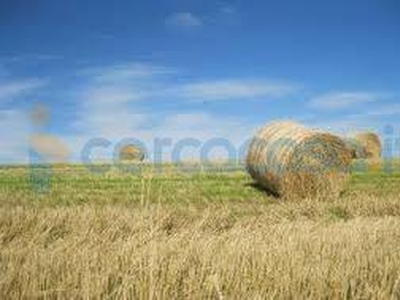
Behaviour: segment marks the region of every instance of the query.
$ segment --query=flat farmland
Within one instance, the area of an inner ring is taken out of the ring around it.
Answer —
[[[398,299],[400,295],[400,171],[396,166],[390,174],[378,168],[362,173],[354,172],[346,191],[337,200],[313,199],[281,201],[258,188],[242,168],[233,168],[228,171],[213,169],[182,172],[170,164],[157,173],[151,166],[145,166],[140,173],[130,174],[113,169],[103,175],[91,173],[82,166],[59,166],[52,166],[51,177],[46,181],[32,180],[32,172],[40,172],[27,167],[1,167],[0,172],[0,298],[77,299],[81,298],[192,299],[300,299],[307,298],[366,299]]]

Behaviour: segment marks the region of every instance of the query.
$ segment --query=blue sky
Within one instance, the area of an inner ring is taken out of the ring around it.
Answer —
[[[37,135],[53,135],[71,151],[69,160],[77,161],[84,143],[93,137],[103,137],[115,144],[123,138],[134,137],[143,140],[151,151],[154,138],[169,137],[175,143],[180,139],[190,137],[205,141],[214,137],[225,137],[238,146],[264,124],[274,119],[294,119],[311,126],[348,134],[362,130],[382,131],[385,125],[390,124],[397,128],[400,111],[399,95],[400,61],[400,4],[397,0],[305,1],[201,1],[197,0],[145,1],[39,0],[35,1],[7,0],[0,3],[0,163],[26,162],[29,145]],[[30,124],[29,113],[38,104],[49,106],[52,118],[46,126],[38,128]],[[105,149],[105,156],[110,156],[110,149]],[[55,140],[45,140],[51,145]]]

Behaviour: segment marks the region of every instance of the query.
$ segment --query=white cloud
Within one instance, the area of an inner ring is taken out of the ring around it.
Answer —
[[[243,137],[242,132],[250,129],[240,119],[224,116],[217,115],[204,111],[192,111],[183,113],[181,112],[170,113],[164,116],[161,123],[157,125],[156,131],[159,136],[164,136],[172,138],[196,138],[200,139],[221,138],[231,138],[235,141],[241,140]]]
[[[79,113],[75,125],[78,135],[64,137],[74,152],[73,159],[79,159],[79,152],[87,141],[93,138],[102,137],[112,141],[113,145],[125,138],[136,138],[145,142],[151,154],[154,149],[154,138],[167,138],[172,140],[173,145],[166,148],[163,156],[165,160],[170,161],[173,147],[180,140],[186,138],[194,138],[199,140],[202,144],[212,138],[227,138],[236,148],[249,137],[254,127],[241,120],[221,115],[216,115],[203,111],[163,111],[143,111],[137,103],[141,100],[165,101],[164,95],[180,100],[195,96],[200,99],[228,98],[273,95],[281,95],[289,87],[278,85],[267,85],[263,82],[235,81],[220,81],[213,83],[177,86],[173,83],[162,84],[164,72],[134,72],[133,78],[141,84],[132,85],[130,80],[125,80],[128,76],[125,72],[119,73],[120,67],[111,67],[107,68],[98,68],[103,72],[86,72],[86,85],[77,99]],[[184,153],[184,158],[199,159],[199,149],[190,149]],[[213,152],[211,157],[227,155],[223,150]],[[155,70],[153,65],[141,65],[142,70]],[[111,160],[112,149],[107,149],[108,156]],[[165,87],[157,90],[151,88],[158,85]],[[119,74],[110,76],[117,69]],[[157,107],[157,103],[153,102],[153,107]]]
[[[315,99],[310,103],[313,108],[324,109],[330,110],[352,108],[352,114],[345,114],[339,117],[330,118],[324,119],[319,116],[315,116],[312,121],[306,123],[312,124],[315,127],[325,129],[343,135],[352,135],[357,132],[370,131],[380,133],[389,122],[394,122],[391,118],[400,114],[400,105],[385,103],[384,100],[390,99],[393,103],[395,94],[389,93],[378,93],[359,92],[355,93],[338,93],[328,94]]]
[[[21,96],[45,86],[49,83],[47,80],[35,78],[30,79],[16,80],[12,81],[8,81],[1,83],[0,81],[0,100],[11,100],[16,97]]]
[[[377,101],[382,97],[382,95],[373,93],[361,92],[340,92],[336,93],[333,93],[322,95],[313,99],[309,103],[309,105],[314,108],[321,109],[342,109],[350,107],[357,105],[361,105],[366,104]]]
[[[142,113],[134,110],[134,102],[141,99],[140,91],[125,86],[103,85],[93,85],[87,87],[80,97],[79,102],[79,112],[78,119],[75,126],[79,130],[94,137],[99,136],[112,138],[130,135],[134,132],[134,128],[141,125],[145,121]]]
[[[239,13],[236,7],[232,5],[223,5],[213,12],[205,16],[204,19],[206,23],[216,25],[229,25],[227,26],[233,25],[237,25],[241,23],[241,18]]]
[[[212,81],[188,84],[174,89],[174,93],[180,97],[187,98],[197,101],[210,101],[225,100],[248,99],[267,97],[280,97],[288,95],[299,89],[293,85],[281,83],[276,83],[267,81],[253,80],[218,80],[216,81]]]
[[[119,105],[133,101],[141,99],[140,91],[135,91],[135,87],[112,85],[95,85],[91,86],[88,86],[86,90],[82,94],[82,100],[86,102],[91,105],[110,105],[107,108],[111,109],[117,105]]]
[[[3,57],[1,60],[7,63],[16,64],[22,63],[25,64],[29,64],[33,63],[33,64],[46,62],[47,61],[52,61],[57,60],[62,58],[62,56],[53,54],[52,54],[51,54],[29,53],[31,54],[22,54],[16,55],[9,57]]]
[[[86,136],[89,135],[93,137],[99,136],[110,138],[118,138],[130,136],[135,132],[138,127],[144,126],[148,116],[137,108],[136,101],[147,99],[155,92],[150,86],[160,76],[176,72],[169,68],[149,64],[139,63],[127,63],[110,66],[86,69],[78,72],[78,75],[85,78],[85,84],[77,98],[79,99],[78,104],[78,110],[79,114],[73,127]]]
[[[369,132],[382,133],[385,127],[389,124],[395,126],[398,130],[400,124],[394,120],[394,123],[390,122],[387,118],[382,118],[378,116],[372,118],[368,113],[359,113],[361,114],[344,115],[340,116],[332,117],[321,118],[321,116],[315,115],[302,120],[301,121],[311,127],[324,130],[338,134],[344,136],[352,136],[356,133],[363,132]]]
[[[138,63],[127,63],[125,64],[117,64],[109,67],[91,68],[85,69],[78,72],[78,75],[84,76],[89,78],[93,81],[105,82],[114,83],[120,83],[125,80],[146,79],[161,75],[172,74],[177,72],[171,68],[164,67],[150,64]]]
[[[176,12],[178,13],[174,13],[167,17],[165,22],[166,26],[170,27],[181,28],[193,28],[200,27],[204,24],[201,18],[190,12]]]
[[[389,105],[383,105],[378,108],[375,108],[371,110],[369,110],[363,113],[363,116],[369,117],[373,117],[392,116],[399,115],[400,117],[400,104],[393,104]]]
[[[321,120],[321,119],[308,122],[305,123],[313,128],[324,130],[328,132],[336,133],[341,136],[351,136],[358,132],[369,131],[377,131],[381,130],[382,126],[381,122],[368,122],[364,120],[357,118],[352,118],[348,117],[348,118],[335,119],[325,120]]]

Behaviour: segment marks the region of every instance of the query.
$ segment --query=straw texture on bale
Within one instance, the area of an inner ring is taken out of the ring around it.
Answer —
[[[127,146],[122,147],[119,152],[119,160],[122,162],[141,162],[145,159],[145,155],[142,150],[138,147],[134,145],[125,145]]]
[[[257,181],[260,186],[276,195],[286,198],[297,197],[303,198],[319,196],[338,196],[343,190],[349,178],[349,174],[351,159],[348,149],[342,139],[334,135],[309,129],[300,124],[289,121],[272,123],[261,129],[251,141],[246,161],[247,169],[252,178]]]

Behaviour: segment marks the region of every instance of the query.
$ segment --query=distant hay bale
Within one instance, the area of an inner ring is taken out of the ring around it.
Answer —
[[[382,147],[381,142],[379,136],[373,133],[365,132],[367,133],[359,133],[353,137],[347,138],[343,138],[344,142],[345,142],[348,149],[351,153],[352,159],[366,159],[372,161],[377,161],[381,159],[382,153]]]
[[[330,134],[309,129],[295,122],[287,121],[272,123],[261,129],[251,141],[246,161],[248,171],[260,186],[273,193],[285,198],[303,198],[319,196],[339,196],[349,178],[349,174],[351,159],[345,144],[341,138]]]
[[[130,145],[126,145],[119,150],[119,161],[122,162],[141,162],[145,159],[145,155],[143,151],[138,147],[136,145],[128,144]]]
[[[378,160],[381,158],[382,154],[382,146],[380,138],[377,134],[369,132],[365,132],[367,133],[362,133],[355,135],[354,140],[364,148],[365,156],[366,157],[361,157],[359,158],[364,158],[372,160]]]
[[[343,138],[344,143],[345,143],[348,150],[352,159],[366,159],[367,157],[367,155],[365,147],[358,141],[353,137],[349,138]]]

